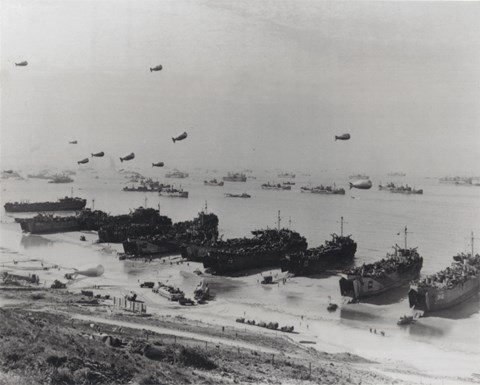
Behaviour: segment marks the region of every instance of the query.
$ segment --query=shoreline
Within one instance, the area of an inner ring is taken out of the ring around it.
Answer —
[[[203,384],[225,383],[278,383],[295,384],[299,383],[344,384],[411,384],[421,382],[436,384],[443,380],[409,370],[402,370],[394,365],[373,361],[348,353],[328,354],[306,344],[301,344],[283,333],[277,334],[227,325],[221,326],[205,321],[193,320],[183,316],[160,315],[153,313],[143,316],[114,308],[108,300],[99,300],[97,305],[84,303],[90,298],[64,290],[47,289],[42,291],[14,290],[0,291],[0,297],[8,299],[0,311],[0,333],[2,341],[6,340],[27,356],[38,348],[36,341],[32,344],[16,335],[26,332],[21,323],[29,322],[33,329],[26,334],[36,333],[37,324],[48,323],[38,328],[38,335],[46,335],[41,341],[44,351],[53,351],[57,357],[66,357],[65,363],[56,368],[56,373],[63,370],[65,376],[81,376],[80,365],[70,372],[69,362],[79,358],[99,355],[97,364],[119,353],[121,349],[128,355],[133,354],[133,346],[140,343],[144,349],[137,359],[130,363],[130,370],[138,374],[124,381],[105,367],[103,371],[104,380],[90,383],[100,384],[131,383],[144,385],[157,382],[151,378],[147,381],[141,376],[152,363],[174,370],[169,382],[162,383],[181,384],[196,381],[192,372],[204,377]],[[173,364],[167,358],[159,360],[148,358],[148,346],[156,347],[155,342],[164,349],[187,349],[199,350],[204,360],[215,362],[216,367],[208,370],[177,362],[175,357]],[[41,376],[52,376],[52,367],[39,365],[39,374],[35,376],[27,370],[25,359],[18,358],[17,364],[12,366],[6,355],[16,354],[7,348],[0,352],[0,372],[27,379],[25,383],[38,384]],[[77,345],[78,339],[86,339],[100,348],[72,351],[67,343],[64,348],[58,348],[68,341]],[[125,347],[108,347],[109,352],[105,352],[105,343],[102,339],[113,341],[121,340]],[[49,338],[60,339],[54,344]],[[229,360],[230,355],[235,355],[235,359]],[[469,383],[463,380],[459,379],[459,383]]]

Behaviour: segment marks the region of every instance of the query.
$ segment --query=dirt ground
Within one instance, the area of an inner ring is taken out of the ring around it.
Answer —
[[[39,292],[19,291],[1,291],[0,294],[9,301],[0,311],[0,384],[51,384],[55,385],[94,384],[222,384],[230,383],[253,384],[383,384],[403,382],[376,374],[370,369],[377,364],[347,353],[332,355],[295,343],[285,336],[239,328],[222,328],[217,325],[189,321],[181,317],[166,317],[158,316],[142,317],[129,312],[114,310],[108,301],[98,300],[99,304],[89,303],[91,299],[62,290],[47,290]]]

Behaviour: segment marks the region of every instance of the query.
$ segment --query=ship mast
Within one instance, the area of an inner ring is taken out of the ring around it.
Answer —
[[[160,203],[158,203],[158,210],[160,216]]]
[[[343,238],[343,230],[344,220],[343,216],[341,216],[341,235]]]
[[[471,256],[473,259],[474,253],[474,234],[472,230],[471,235]]]
[[[278,210],[277,225],[277,230],[280,231],[281,225],[281,221],[280,210]]]
[[[147,208],[147,205],[148,199],[146,196],[144,200],[145,204],[144,202],[144,207]]]
[[[407,247],[407,236],[408,232],[407,230],[407,226],[405,226],[404,233],[404,248],[406,251]]]
[[[96,210],[95,209],[95,200],[93,197],[92,202],[92,211]]]

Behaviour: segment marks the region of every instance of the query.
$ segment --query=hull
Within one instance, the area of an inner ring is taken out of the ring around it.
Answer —
[[[129,255],[136,256],[156,256],[169,255],[181,251],[177,241],[166,240],[151,242],[145,240],[137,239],[132,240],[128,240],[123,243],[124,252]]]
[[[210,268],[218,274],[227,273],[232,273],[244,270],[266,267],[280,266],[280,260],[285,257],[287,251],[283,248],[281,249],[275,249],[262,252],[252,253],[248,253],[240,255],[231,253],[220,253],[212,251],[204,257],[203,264],[205,268]]]
[[[74,218],[69,218],[64,220],[55,220],[42,222],[38,221],[24,221],[20,222],[21,227],[23,232],[27,232],[33,234],[46,234],[51,233],[81,231],[81,226],[78,220]]]
[[[294,254],[287,257],[281,261],[281,267],[282,271],[287,271],[298,276],[306,276],[318,274],[325,272],[327,269],[336,267],[352,260],[355,254],[357,246],[356,243],[354,243],[345,247],[331,247],[317,252],[313,251],[309,252],[313,255],[304,255],[310,251],[302,254]]]
[[[422,260],[421,260],[402,272],[395,272],[376,277],[377,276],[347,275],[339,280],[341,295],[351,297],[356,299],[369,297],[381,294],[391,289],[402,286],[409,283],[412,280],[417,277],[422,267]]]
[[[210,251],[215,248],[212,246],[199,245],[191,243],[183,243],[180,248],[180,252],[183,258],[188,260],[197,261],[203,261]]]
[[[469,279],[462,284],[458,284],[452,288],[421,287],[412,285],[408,295],[409,297],[409,305],[417,310],[422,310],[424,313],[433,312],[449,308],[459,304],[469,299],[479,292],[480,286],[480,276],[476,276]]]
[[[67,200],[62,200],[55,202],[28,203],[6,203],[4,206],[6,212],[30,212],[53,211],[73,211],[82,210],[86,205],[86,199],[69,199]]]

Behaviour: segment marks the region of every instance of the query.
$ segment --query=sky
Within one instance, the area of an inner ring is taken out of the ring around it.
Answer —
[[[119,167],[119,157],[135,151],[135,164],[142,168],[160,160],[172,168],[265,169],[376,173],[400,171],[423,176],[480,175],[480,2],[332,2],[304,1],[64,0],[1,0],[0,67],[1,116],[0,121],[0,168],[28,170],[49,165],[77,168],[76,162],[94,152],[102,151]],[[187,130],[188,140],[173,144],[171,138]],[[351,140],[335,143],[334,136],[350,132]],[[28,59],[28,67],[16,67],[13,63]],[[150,72],[149,68],[162,63],[163,71]],[[69,140],[78,140],[78,145],[68,145]]]

